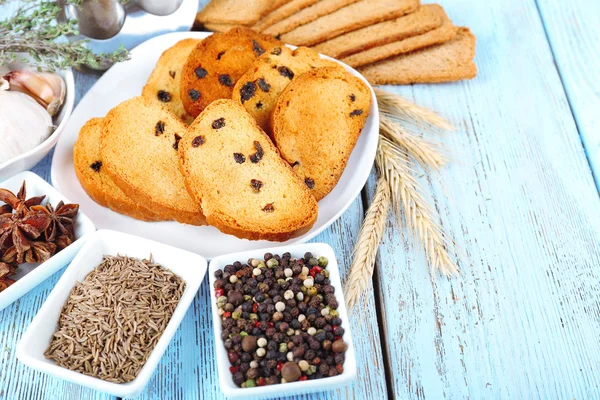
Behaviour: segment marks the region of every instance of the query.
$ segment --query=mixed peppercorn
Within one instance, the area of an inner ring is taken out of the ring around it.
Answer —
[[[223,328],[221,338],[227,351],[234,383],[241,387],[250,387],[336,376],[342,373],[347,345],[343,339],[344,329],[337,310],[338,304],[334,293],[336,289],[330,284],[327,257],[316,258],[309,252],[302,258],[294,259],[288,252],[281,255],[266,253],[263,259],[249,259],[246,263],[236,262],[216,271],[214,288]]]

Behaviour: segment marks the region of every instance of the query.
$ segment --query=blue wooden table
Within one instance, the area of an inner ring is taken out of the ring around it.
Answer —
[[[571,399],[600,398],[600,200],[593,174],[600,183],[600,2],[595,0],[441,0],[454,22],[471,27],[478,39],[476,60],[480,72],[476,80],[451,84],[385,88],[440,112],[460,129],[442,139],[454,162],[437,177],[424,178],[445,229],[453,236],[461,252],[461,276],[451,280],[430,277],[421,248],[392,214],[377,261],[377,270],[364,307],[355,309],[351,316],[359,366],[358,380],[345,390],[320,394],[322,399],[449,398],[544,398]],[[204,283],[142,399],[222,399],[217,380],[207,281]],[[0,313],[0,399],[108,399],[106,395],[36,373],[20,364],[15,357],[16,343],[62,273],[57,273],[37,288]],[[374,189],[374,174],[363,193],[334,225],[315,239],[332,245],[340,258],[342,270],[346,273],[364,213]],[[78,100],[98,78],[77,73]],[[33,170],[49,180],[50,158],[46,158]]]

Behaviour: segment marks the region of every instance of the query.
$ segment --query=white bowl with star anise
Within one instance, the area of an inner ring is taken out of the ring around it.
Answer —
[[[48,183],[32,172],[21,172],[0,184],[0,311],[41,283],[51,275],[68,264],[75,256],[85,241],[84,235],[95,231],[95,227],[91,220],[80,211],[78,204],[72,204]]]

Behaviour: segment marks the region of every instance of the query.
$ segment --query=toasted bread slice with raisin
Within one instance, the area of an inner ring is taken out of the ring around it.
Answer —
[[[254,61],[261,55],[277,46],[282,46],[281,42],[270,36],[258,33],[247,28],[239,27],[224,33],[215,33],[203,40],[190,54],[184,66],[181,78],[180,95],[186,112],[195,117],[214,100],[224,98],[230,99],[236,82],[251,66]]]
[[[363,81],[338,67],[323,67],[306,72],[290,83],[280,95],[272,115],[273,139],[282,156],[311,190],[317,200],[322,199],[333,189],[339,180],[369,114],[371,103],[371,91]]]
[[[122,102],[111,110],[104,119],[101,140],[101,158],[107,173],[117,186],[131,199],[149,208],[162,219],[172,219],[180,222],[198,225],[205,225],[205,219],[199,207],[188,194],[178,166],[178,143],[188,127],[169,111],[145,98],[138,96]]]
[[[239,101],[254,118],[262,129],[270,135],[271,131],[269,123],[272,111],[280,94],[294,78],[311,69],[324,66],[340,66],[333,61],[322,59],[316,51],[305,47],[300,47],[294,50],[285,46],[273,48],[270,52],[264,54],[255,61],[253,65],[238,81],[233,91],[233,99]]]
[[[183,39],[163,52],[147,82],[142,91],[142,96],[147,98],[162,105],[178,117],[188,125],[195,119],[185,111],[180,96],[180,92],[181,72],[188,57],[191,52],[202,39]]]
[[[318,204],[310,192],[279,154],[268,137],[258,126],[252,117],[236,101],[222,99],[212,103],[200,114],[189,128],[180,142],[180,167],[189,192],[201,206],[209,224],[226,233],[253,240],[284,241],[301,235],[310,230],[317,218]]]
[[[160,220],[158,216],[148,209],[137,203],[127,196],[112,180],[106,172],[100,154],[100,142],[102,130],[103,118],[91,118],[81,129],[78,138],[74,146],[74,165],[76,174],[83,189],[95,202],[116,212],[137,219],[147,221],[153,221]]]

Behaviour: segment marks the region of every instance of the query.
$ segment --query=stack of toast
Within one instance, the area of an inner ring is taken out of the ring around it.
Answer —
[[[473,61],[475,53],[475,37],[468,28],[454,26],[441,5],[433,4],[421,5],[419,0],[256,0],[244,3],[243,9],[228,15],[227,10],[235,0],[213,0],[197,15],[196,23],[207,29],[222,32],[237,26],[246,26],[265,34],[274,36],[289,44],[310,47],[318,52],[338,59],[358,70],[373,84],[398,84],[446,82],[474,78],[478,71]]]
[[[125,101],[115,107],[103,118],[92,118],[82,128],[74,148],[74,166],[81,185],[94,201],[119,213],[145,221],[174,221],[196,225],[213,225],[225,233],[252,240],[284,241],[306,233],[315,223],[318,213],[318,202],[336,186],[369,115],[372,95],[369,86],[335,62],[321,58],[315,50],[305,47],[292,50],[273,37],[245,28],[235,28],[225,33],[217,33],[203,40],[188,39],[180,41],[162,54],[141,95]]]

